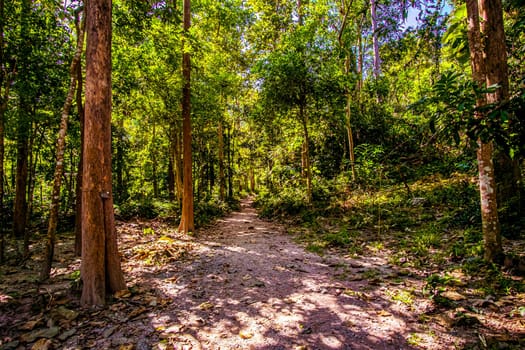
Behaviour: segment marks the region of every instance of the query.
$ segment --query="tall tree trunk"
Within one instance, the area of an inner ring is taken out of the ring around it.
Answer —
[[[152,130],[152,137],[151,144],[150,153],[152,156],[152,176],[153,194],[154,198],[158,198],[159,196],[159,190],[157,173],[158,163],[157,158],[158,160],[156,142],[157,137],[156,132],[156,123],[157,122],[153,121]]]
[[[376,0],[370,0],[371,12],[372,31],[373,51],[373,74],[376,79],[379,78],[381,71],[381,63],[379,51],[378,31],[377,16],[376,12],[377,8],[377,4]]]
[[[168,185],[168,198],[172,203],[175,199],[175,179],[174,158],[174,141],[172,138],[169,143],[168,169],[167,183]]]
[[[183,96],[182,105],[183,127],[183,160],[184,164],[183,175],[183,196],[181,221],[179,225],[179,231],[186,233],[193,232],[194,228],[193,188],[192,167],[192,147],[191,124],[191,63],[189,50],[185,46],[190,44],[188,39],[191,22],[191,0],[184,0],[183,5],[183,28],[184,32],[183,53],[183,61],[182,65],[183,73]]]
[[[224,202],[225,198],[225,188],[226,182],[225,178],[224,159],[224,138],[223,123],[220,119],[218,126],[218,150],[219,172],[219,199]]]
[[[80,123],[80,138],[81,142],[80,149],[79,162],[77,170],[76,194],[75,207],[75,253],[77,256],[81,256],[82,250],[82,207],[82,184],[84,144],[84,127],[85,121],[82,94],[83,85],[82,66],[81,60],[77,66],[77,86],[76,101],[77,111],[79,115]],[[78,34],[80,24],[77,16],[76,20],[77,32]]]
[[[27,193],[29,142],[29,136],[31,127],[30,116],[30,100],[29,95],[31,90],[29,79],[30,73],[29,60],[31,53],[31,44],[29,23],[30,9],[30,0],[22,0],[20,36],[21,36],[20,55],[20,59],[18,63],[19,101],[17,140],[16,174],[15,183],[15,197],[13,227],[13,234],[18,239],[24,239],[27,221]],[[25,257],[28,253],[28,247],[24,246],[19,249]]]
[[[309,142],[308,121],[308,117],[305,110],[304,104],[301,104],[299,113],[302,124],[303,129],[304,143],[304,151],[303,149],[304,155],[305,169],[306,183],[307,197],[307,201],[310,205],[312,202],[312,179],[310,159],[309,150]]]
[[[227,143],[226,147],[227,157],[227,175],[228,191],[227,198],[232,200],[234,191],[233,182],[233,139],[234,127],[227,126]]]
[[[345,110],[346,118],[345,117],[347,135],[349,150],[349,157],[352,175],[352,179],[355,183],[357,177],[356,173],[355,162],[354,141],[353,137],[353,133],[351,123],[351,94],[348,88],[346,88],[346,106]]]
[[[354,144],[351,123],[351,93],[349,88],[345,87],[346,104],[345,111],[345,124],[349,148],[349,158],[352,174],[352,181],[356,180],[355,160],[354,149]],[[346,52],[345,57],[343,70],[348,80],[350,78],[351,64],[351,51],[345,47],[345,44],[343,40],[343,34],[346,28],[348,17],[351,7],[353,1],[350,1],[348,5],[342,0],[340,12],[343,16],[340,29],[339,30],[338,38],[339,46]]]
[[[124,183],[124,152],[125,133],[124,132],[124,118],[119,118],[115,132],[115,136],[117,139],[115,143],[116,144],[115,161],[115,175],[116,181],[115,196],[117,202],[121,202],[125,199],[126,187]],[[125,116],[129,116],[129,114],[125,109],[123,113]]]
[[[487,86],[499,85],[495,92],[487,94],[487,103],[492,104],[496,104],[505,101],[509,99],[509,85],[506,42],[505,39],[502,4],[500,0],[479,0],[481,19],[480,23],[482,35],[484,40],[482,44],[485,50],[486,82]],[[495,147],[495,171],[498,205],[501,223],[508,223],[512,217],[512,211],[515,210],[514,216],[519,218],[522,201],[520,184],[521,182],[521,173],[519,159],[512,159],[509,154],[499,147]]]
[[[81,305],[85,306],[104,305],[106,294],[127,288],[126,287],[120,264],[114,218],[111,176],[111,0],[89,0],[86,5],[86,26],[87,38],[86,61],[86,95],[82,198],[82,257],[81,274],[83,282]]]
[[[250,189],[251,193],[255,193],[256,182],[255,181],[255,174],[253,166],[253,163],[250,167],[249,173]]]
[[[62,110],[60,127],[56,149],[56,162],[54,176],[54,181],[52,191],[46,245],[46,250],[41,272],[40,279],[45,280],[49,278],[54,254],[54,249],[56,238],[56,232],[58,220],[60,197],[60,191],[64,166],[64,155],[68,125],[68,119],[77,84],[77,66],[81,60],[84,40],[84,29],[82,24],[77,35],[77,48],[70,67],[70,83],[68,93]]]
[[[27,220],[27,190],[28,168],[29,142],[27,134],[27,130],[20,130],[18,133],[16,167],[15,203],[14,207],[13,232],[15,237],[21,239],[25,236],[25,232]],[[23,125],[19,125],[19,128],[23,129],[30,128],[22,122]],[[27,118],[27,116],[21,116],[21,118]],[[24,113],[23,108],[20,112]],[[24,254],[26,253],[24,247]]]
[[[484,240],[484,258],[488,261],[494,261],[502,252],[500,231],[497,208],[496,187],[494,172],[494,167],[492,159],[493,155],[493,147],[491,142],[486,143],[478,139],[478,149],[477,153],[482,223],[482,228]],[[473,79],[480,87],[484,87],[486,82],[486,69],[481,39],[480,22],[478,0],[467,0],[468,34]],[[485,96],[480,96],[476,102],[477,107],[481,107],[485,105],[487,101]],[[476,118],[483,118],[483,115],[478,114]]]
[[[4,5],[4,0],[0,0],[0,263],[4,263],[5,241],[5,235],[4,228],[6,227],[6,223],[4,211],[4,167],[5,145],[5,136],[4,117],[7,110],[10,84],[7,81],[5,60],[4,53],[4,28],[5,24]]]
[[[183,186],[183,173],[184,169],[183,158],[182,159],[183,153],[183,145],[182,134],[180,128],[180,124],[175,131],[175,155],[174,159],[175,171],[176,195],[178,203],[182,208]]]
[[[357,84],[358,96],[358,100],[360,96],[360,91],[362,90],[363,84],[363,66],[364,58],[363,39],[363,35],[362,30],[365,14],[363,14],[359,23],[357,31],[357,47],[358,51],[357,58],[357,68],[358,80]]]
[[[182,203],[182,193],[183,189],[182,180],[182,171],[183,167],[181,154],[182,149],[180,131],[180,124],[176,121],[171,125],[170,138],[170,149],[172,165],[173,187],[173,200],[177,200],[177,202],[180,206]]]

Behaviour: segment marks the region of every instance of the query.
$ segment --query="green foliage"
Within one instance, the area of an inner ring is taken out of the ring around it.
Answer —
[[[261,217],[279,217],[296,216],[306,211],[308,207],[306,204],[305,192],[302,190],[289,187],[288,188],[284,188],[277,194],[266,192],[259,193],[255,203],[255,205],[259,208]]]
[[[128,220],[134,218],[153,219],[159,217],[168,217],[176,214],[178,210],[177,206],[172,203],[158,200],[146,199],[138,201],[134,200],[129,200],[119,205],[116,205],[115,212],[116,215],[124,220]]]
[[[195,217],[197,226],[201,226],[208,223],[217,218],[223,216],[231,210],[238,207],[238,202],[234,201],[227,203],[212,199],[208,201],[202,201],[195,203]]]

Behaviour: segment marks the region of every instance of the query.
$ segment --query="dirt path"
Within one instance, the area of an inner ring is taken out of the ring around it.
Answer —
[[[408,349],[407,337],[413,330],[417,317],[386,300],[383,286],[367,290],[368,283],[359,278],[352,282],[342,282],[333,277],[340,275],[343,267],[346,275],[356,272],[361,273],[372,270],[391,274],[383,260],[371,257],[365,261],[347,261],[325,258],[306,252],[292,241],[281,226],[258,219],[250,201],[242,202],[242,210],[231,214],[199,234],[192,264],[173,265],[173,274],[166,270],[155,282],[156,286],[167,298],[171,298],[175,301],[152,321],[156,329],[171,329],[170,342],[181,345],[191,343],[193,348],[218,349]]]
[[[484,348],[473,344],[486,344],[490,338],[508,345],[508,349],[520,348],[525,331],[523,320],[510,314],[518,305],[515,297],[498,301],[470,299],[452,290],[441,293],[448,299],[446,308],[436,306],[422,290],[427,277],[437,271],[407,270],[388,263],[388,258],[392,253],[383,247],[354,259],[329,253],[323,257],[307,252],[279,224],[260,220],[248,199],[241,202],[241,209],[199,231],[196,237],[180,235],[173,226],[157,221],[119,223],[120,244],[129,291],[116,295],[103,310],[84,310],[79,307],[79,259],[73,256],[73,239],[69,235],[61,237],[51,279],[47,284],[36,283],[44,246],[33,246],[34,258],[21,265],[0,266],[0,349],[116,349],[120,350],[273,349],[422,349]]]

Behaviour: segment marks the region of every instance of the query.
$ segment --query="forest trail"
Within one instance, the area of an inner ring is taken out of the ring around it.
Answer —
[[[80,309],[79,260],[73,253],[74,240],[70,234],[60,237],[51,279],[43,284],[37,281],[42,259],[43,245],[39,240],[32,248],[34,256],[22,264],[0,267],[0,349],[84,349],[153,350],[284,349],[440,349],[463,348],[478,341],[493,341],[520,346],[525,328],[520,317],[512,317],[512,310],[523,301],[519,294],[494,300],[456,292],[454,286],[441,293],[441,303],[437,304],[423,291],[428,277],[434,270],[401,268],[388,262],[392,252],[385,248],[370,250],[356,258],[332,250],[321,256],[305,251],[288,231],[294,228],[259,219],[250,198],[242,200],[240,209],[199,230],[194,237],[177,233],[174,223],[135,220],[118,223],[123,268],[129,289],[112,297],[105,309]]]
[[[325,258],[307,252],[293,241],[282,226],[258,218],[250,200],[242,201],[240,212],[234,212],[198,233],[190,264],[174,264],[172,272],[164,271],[155,281],[155,288],[174,301],[151,321],[156,329],[171,330],[166,335],[174,345],[190,344],[195,349],[410,349],[406,340],[413,331],[418,316],[412,312],[404,313],[403,307],[397,307],[385,298],[384,288],[379,286],[370,287],[360,274],[375,271],[384,274],[394,274],[384,259],[376,257],[347,261],[336,257]],[[343,273],[345,281],[337,280]],[[356,273],[356,278],[347,278]]]

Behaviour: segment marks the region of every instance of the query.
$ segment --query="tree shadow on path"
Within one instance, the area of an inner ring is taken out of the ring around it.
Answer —
[[[364,281],[348,282],[334,279],[340,262],[336,259],[327,259],[308,253],[292,242],[280,226],[258,219],[254,210],[245,201],[242,212],[234,213],[200,232],[197,241],[199,245],[190,264],[173,264],[164,271],[165,275],[154,280],[155,286],[165,296],[173,300],[172,304],[151,320],[155,328],[163,330],[178,324],[172,337],[184,343],[189,335],[193,340],[193,345],[206,349],[289,349],[293,348],[324,349],[410,349],[407,339],[414,330],[413,324],[417,321],[412,314],[401,312],[392,306],[394,302],[386,299],[381,286],[371,287]]]

